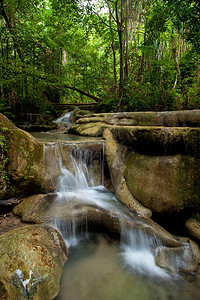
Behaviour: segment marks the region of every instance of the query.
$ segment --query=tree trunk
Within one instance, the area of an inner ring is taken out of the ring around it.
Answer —
[[[12,23],[7,15],[4,5],[4,4],[3,0],[0,0],[0,4],[1,8],[0,10],[3,17],[5,19],[7,28],[9,28],[10,29],[12,33],[12,37],[14,45],[15,48],[22,63],[24,62],[22,54],[19,46],[19,42],[17,38],[16,36],[15,38],[15,35],[14,28]]]
[[[180,71],[178,60],[176,47],[175,42],[173,35],[171,35],[172,47],[174,61],[177,75],[177,77],[180,83],[181,87],[181,91],[183,96],[186,96],[186,94],[182,80],[182,77]],[[185,106],[187,106],[188,102],[186,97]]]
[[[119,20],[118,4],[118,0],[116,1],[115,2],[115,9],[117,25],[117,29],[119,41],[120,63],[120,73],[119,90],[119,98],[120,100],[123,94],[124,75],[124,55],[123,38],[123,0],[121,0],[121,15]],[[121,106],[121,103],[120,104]]]
[[[138,71],[137,76],[137,80],[135,80],[140,82],[141,80],[142,74],[143,76],[144,62],[145,57],[144,48],[143,51],[140,65]],[[145,26],[144,41],[144,46],[145,48],[146,40],[146,26]]]

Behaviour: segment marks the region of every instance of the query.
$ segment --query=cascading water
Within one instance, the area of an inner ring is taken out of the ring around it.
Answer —
[[[78,148],[74,148],[71,153],[71,159],[73,163],[73,170],[67,170],[63,165],[61,159],[59,163],[60,165],[61,175],[59,176],[58,185],[57,196],[55,201],[62,203],[85,203],[94,205],[108,211],[112,211],[120,218],[126,219],[132,222],[135,222],[140,225],[140,220],[117,200],[113,194],[105,189],[103,185],[96,186],[89,173],[88,166],[92,163],[91,154],[86,150],[82,151]],[[143,274],[165,278],[169,277],[168,273],[155,264],[154,254],[162,245],[161,241],[157,238],[155,236],[151,237],[144,231],[145,226],[141,223],[141,228],[136,230],[125,228],[122,224],[121,233],[121,256],[123,257],[125,264],[132,268],[133,270]],[[77,245],[80,239],[88,237],[88,224],[86,218],[84,229],[78,231],[76,221],[72,218],[67,224],[57,219],[54,221],[56,226],[62,234],[68,246],[68,247]],[[103,163],[103,159],[101,159],[102,165]]]
[[[62,114],[58,119],[54,121],[54,123],[61,124],[65,124],[67,127],[68,129],[71,125],[70,118],[71,113],[69,112]]]
[[[144,275],[150,275],[156,277],[168,278],[171,276],[167,272],[159,267],[155,263],[154,254],[156,250],[163,246],[161,242],[154,236],[150,236],[144,232],[140,229],[136,231],[137,230],[131,230],[123,229],[121,236],[121,247],[123,251],[122,256],[127,265],[133,270]]]

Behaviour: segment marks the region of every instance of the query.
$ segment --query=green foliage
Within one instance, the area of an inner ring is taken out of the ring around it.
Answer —
[[[177,1],[173,0],[123,1],[95,1],[33,0],[29,1],[3,0],[5,14],[1,6],[0,18],[0,112],[15,120],[20,112],[40,113],[50,115],[54,114],[58,111],[50,103],[81,102],[89,102],[89,98],[65,87],[70,86],[102,99],[97,111],[136,110],[167,110],[180,109],[187,103],[187,109],[199,108],[199,78],[200,38],[198,22],[200,11],[200,2],[196,0]],[[172,33],[176,44],[176,54],[185,91],[183,96],[180,79],[177,75],[171,38]],[[108,3],[110,8],[110,16],[108,8],[106,13],[101,13],[101,7],[107,7]],[[120,23],[117,23],[117,14],[121,21],[121,41],[119,33]],[[124,75],[121,80],[122,58]],[[6,13],[10,23],[4,18]]]

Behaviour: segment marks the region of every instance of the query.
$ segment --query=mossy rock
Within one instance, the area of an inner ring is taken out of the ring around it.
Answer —
[[[37,193],[43,191],[44,165],[44,149],[43,144],[37,142],[31,135],[24,131],[19,129],[12,124],[6,117],[0,114],[0,134],[3,138],[3,145],[1,148],[3,155],[3,159],[1,159],[0,186],[0,199],[5,199],[10,197],[14,195],[17,196],[17,195],[24,196],[33,193]],[[2,180],[5,183],[2,186]],[[6,160],[6,163],[2,162]]]
[[[126,155],[125,162],[125,178],[129,189],[134,197],[145,206],[149,208],[154,212],[159,213],[167,213],[165,212],[177,213],[182,211],[187,208],[200,209],[200,178],[199,174],[200,166],[200,159],[196,159],[191,156],[176,155],[172,156],[157,156],[143,155],[129,150]]]
[[[87,114],[87,116],[82,116],[82,118],[79,118],[77,122],[80,123],[88,123],[101,122],[108,125],[117,126],[140,126],[175,127],[200,127],[200,110],[195,110],[191,111],[177,111],[155,112],[131,112],[109,113]]]
[[[196,216],[194,216],[187,221],[185,225],[190,236],[194,239],[200,243],[200,217],[198,213]]]
[[[9,299],[13,300],[18,299],[31,299],[35,300],[52,299],[59,293],[60,286],[60,282],[63,266],[67,259],[68,250],[63,239],[58,231],[48,226],[29,225],[12,230],[0,236],[0,291],[1,299]]]
[[[111,128],[114,137],[117,141],[121,143],[129,146],[133,148],[139,152],[152,155],[171,155],[181,153],[181,154],[192,155],[199,157],[200,143],[200,128],[185,128],[177,127],[179,128],[171,127],[156,127],[150,126],[146,127],[140,126],[116,126]]]
[[[100,137],[102,136],[105,129],[105,128],[109,127],[109,126],[100,122],[88,122],[84,123],[85,122],[81,123],[77,123],[72,126],[69,131],[70,133],[74,133],[79,135],[88,136],[96,137]],[[82,120],[81,118],[80,120]]]

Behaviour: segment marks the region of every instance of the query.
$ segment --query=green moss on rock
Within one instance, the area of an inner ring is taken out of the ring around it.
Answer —
[[[125,163],[125,178],[129,189],[134,197],[140,202],[154,212],[159,213],[171,212],[176,213],[188,208],[200,208],[200,175],[199,177],[200,160],[190,156],[177,155],[171,156],[153,156],[136,153],[129,151],[126,156]]]
[[[0,287],[0,294],[8,296],[4,299],[31,299],[35,300],[52,299],[59,293],[62,270],[64,264],[67,259],[68,251],[64,241],[58,231],[48,226],[32,226],[19,227],[0,236]]]
[[[4,116],[0,113],[0,135],[3,134],[5,138],[6,156],[7,154],[8,162],[6,169],[8,179],[6,183],[6,187],[0,189],[0,199],[8,198],[14,195],[27,195],[31,193],[35,193],[39,192],[43,190],[42,184],[44,176],[44,149],[43,145],[39,143],[29,134],[21,130],[16,127]],[[1,178],[0,182],[2,182],[3,177],[1,173]]]

